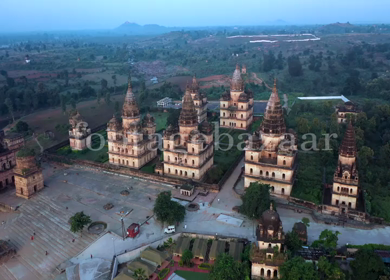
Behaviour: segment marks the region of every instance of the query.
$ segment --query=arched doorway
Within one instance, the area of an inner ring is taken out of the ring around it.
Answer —
[[[274,278],[277,278],[278,274],[278,271],[276,270],[274,270]]]
[[[8,177],[5,181],[6,185],[10,184],[9,183]]]
[[[285,189],[283,187],[282,189],[282,194],[286,193],[285,192]]]
[[[264,276],[264,268],[261,268],[260,275],[263,276]]]
[[[271,270],[267,270],[267,277],[270,278],[271,276]]]
[[[34,193],[37,192],[37,186],[35,184],[34,189]]]

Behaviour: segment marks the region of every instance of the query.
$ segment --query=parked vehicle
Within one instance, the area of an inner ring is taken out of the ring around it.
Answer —
[[[164,229],[164,233],[167,234],[171,233],[175,233],[175,226],[173,225],[169,226],[168,227]]]

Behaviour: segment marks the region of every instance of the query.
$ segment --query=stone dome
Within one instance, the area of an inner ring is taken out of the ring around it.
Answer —
[[[149,113],[145,115],[143,119],[143,125],[150,127],[150,126],[154,126],[156,125],[155,122],[155,118],[151,115]]]
[[[278,231],[282,226],[282,222],[281,222],[279,214],[274,210],[273,209],[272,202],[269,210],[264,211],[260,219],[260,224],[263,228],[265,230],[271,230]]]
[[[120,120],[114,115],[110,120],[108,123],[108,128],[113,131],[118,131],[122,129],[122,126]]]
[[[199,127],[200,131],[205,134],[210,134],[212,132],[213,128],[211,124],[206,120],[202,122]]]
[[[249,99],[247,94],[245,93],[241,93],[239,97],[239,101],[247,102],[248,100]]]

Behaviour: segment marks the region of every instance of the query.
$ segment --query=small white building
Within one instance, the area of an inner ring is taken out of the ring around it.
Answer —
[[[165,107],[170,107],[172,104],[172,99],[168,97],[166,97],[158,101],[157,102],[157,106],[160,107],[167,108]]]
[[[153,84],[157,84],[158,82],[158,78],[156,77],[154,77],[150,79]]]

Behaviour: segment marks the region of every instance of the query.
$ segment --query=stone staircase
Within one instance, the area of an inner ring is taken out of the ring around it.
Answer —
[[[56,273],[56,267],[68,259],[77,255],[90,244],[98,238],[98,236],[84,233],[82,237],[69,231],[68,219],[74,214],[71,210],[66,210],[56,205],[54,201],[42,194],[34,197],[18,209],[21,213],[15,221],[5,229],[6,233],[5,240],[10,240],[10,242],[17,250],[18,256],[16,260],[27,269],[38,279],[52,279]],[[13,280],[17,278],[10,278],[10,274],[5,271],[5,276]],[[7,268],[0,267],[0,276],[2,271]],[[34,239],[32,242],[31,237],[35,233]],[[75,242],[71,241],[75,238]]]

